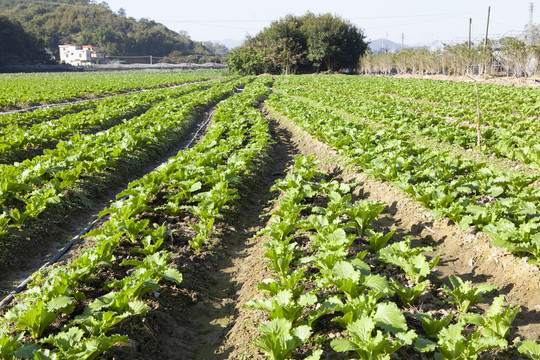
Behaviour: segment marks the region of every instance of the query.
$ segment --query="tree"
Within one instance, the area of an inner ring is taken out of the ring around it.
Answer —
[[[68,43],[98,45],[110,55],[144,55],[165,56],[174,51],[185,53],[193,50],[199,42],[191,41],[186,33],[182,34],[169,29],[162,24],[145,18],[137,20],[125,16],[125,12],[122,8],[117,13],[113,12],[105,1],[77,0],[58,0],[44,1],[22,0],[0,0],[0,14],[16,20],[23,24],[24,30],[44,42],[45,46],[58,54],[58,45]],[[199,44],[199,46],[204,55],[209,50]]]
[[[364,37],[361,31],[347,21],[330,14],[325,14],[317,16],[309,13],[305,16],[304,23],[305,32],[307,36],[308,54],[308,58],[318,70],[336,71],[343,69],[355,69],[358,64],[360,55],[364,53],[367,48],[367,43],[364,42]]]
[[[527,74],[527,69],[528,53],[526,44],[521,40],[511,37],[505,37],[498,41],[500,48],[498,59],[505,67],[507,70],[507,74],[511,73],[516,76]]]
[[[306,40],[301,28],[302,26],[302,20],[292,15],[288,15],[284,18],[273,22],[267,31],[256,37],[266,48],[265,53],[265,57],[268,62],[272,63],[272,67],[285,74],[295,73],[299,65],[305,63],[306,47]]]
[[[230,50],[228,54],[229,57],[228,64],[229,69],[233,72],[245,74],[255,75],[263,73],[267,70],[270,64],[265,64],[263,52],[261,51],[257,41],[248,38],[245,42],[243,46]]]
[[[46,63],[50,60],[44,49],[43,43],[33,36],[25,31],[20,23],[11,21],[6,17],[0,16],[0,66],[7,65],[18,65],[41,64]]]
[[[258,73],[264,72],[288,74],[290,73],[318,71],[338,71],[343,70],[356,71],[360,56],[366,51],[367,47],[363,33],[353,25],[348,22],[330,14],[316,15],[309,13],[300,17],[288,15],[277,21],[272,22],[270,26],[257,34],[254,38],[248,38],[242,47],[229,52],[229,69],[239,72]],[[253,60],[249,60],[251,56]]]

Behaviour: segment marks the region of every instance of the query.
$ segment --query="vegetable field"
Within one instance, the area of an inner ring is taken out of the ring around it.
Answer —
[[[0,181],[0,359],[540,359],[540,336],[540,89],[490,85],[461,82],[332,75],[313,75],[241,77],[218,71],[136,73],[0,75]],[[67,244],[72,249],[56,261],[48,261]]]

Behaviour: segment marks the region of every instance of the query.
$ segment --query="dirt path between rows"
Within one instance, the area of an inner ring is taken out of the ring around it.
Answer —
[[[280,118],[280,125],[291,132],[292,140],[303,155],[316,154],[323,169],[330,173],[340,174],[344,181],[356,181],[361,183],[358,190],[362,199],[384,201],[388,206],[376,224],[386,230],[396,230],[395,237],[399,240],[409,235],[413,237],[413,244],[417,246],[431,246],[435,249],[432,255],[440,252],[441,260],[433,272],[439,280],[448,284],[445,279],[451,274],[456,274],[474,283],[489,282],[499,287],[501,293],[506,294],[507,303],[521,306],[521,311],[514,323],[519,334],[531,339],[540,339],[540,273],[538,267],[527,264],[526,259],[516,258],[501,248],[492,246],[488,237],[484,234],[465,231],[443,219],[434,221],[430,216],[430,212],[406,194],[385,182],[378,181],[352,167],[345,168],[341,166],[342,160],[337,153],[324,144],[315,139],[285,118]],[[486,302],[492,302],[486,295]]]
[[[268,190],[276,179],[285,176],[285,170],[292,162],[293,156],[316,154],[321,168],[345,181],[356,181],[360,183],[355,194],[364,199],[384,201],[389,205],[375,224],[385,230],[395,230],[396,241],[411,235],[416,246],[433,246],[436,252],[441,254],[441,261],[435,269],[431,281],[442,287],[449,274],[457,274],[476,284],[488,281],[498,286],[507,297],[507,303],[521,306],[521,311],[514,323],[512,335],[537,340],[540,334],[540,311],[537,299],[540,298],[538,269],[506,253],[501,249],[492,247],[485,236],[462,231],[459,227],[442,221],[433,222],[428,211],[405,194],[388,184],[374,180],[351,167],[343,168],[343,159],[326,145],[316,140],[285,118],[270,121],[274,144],[267,160],[259,165],[260,173],[244,183],[242,195],[232,216],[217,226],[222,230],[215,234],[216,241],[210,249],[196,254],[187,247],[175,250],[175,263],[185,279],[179,289],[163,292],[154,304],[153,309],[145,319],[135,321],[134,328],[148,326],[152,331],[143,337],[140,332],[129,332],[131,343],[118,352],[112,352],[106,357],[112,359],[137,358],[146,359],[265,359],[252,344],[258,335],[259,324],[267,319],[264,312],[242,308],[248,300],[263,297],[255,286],[263,279],[270,276],[266,267],[265,250],[261,238],[250,240],[257,231],[266,225],[267,218],[260,219],[259,214],[267,213],[274,205],[267,202],[279,195]],[[494,297],[487,296],[482,305],[485,309]]]
[[[226,339],[249,347],[253,336],[239,338],[231,334],[236,324],[245,324],[244,318],[238,317],[242,312],[242,305],[248,300],[258,296],[257,284],[268,274],[264,264],[264,251],[261,245],[252,239],[256,232],[266,225],[267,218],[260,218],[260,214],[267,213],[273,204],[268,202],[277,195],[269,190],[277,179],[285,176],[286,168],[293,163],[293,155],[298,153],[296,147],[281,133],[283,129],[271,129],[272,135],[278,143],[271,145],[265,157],[255,161],[255,173],[242,179],[242,185],[239,191],[240,198],[222,220],[215,224],[216,228],[212,243],[206,244],[201,251],[195,252],[186,242],[192,234],[186,226],[170,223],[169,227],[181,230],[174,234],[174,239],[166,246],[173,254],[171,264],[183,274],[183,280],[181,286],[163,287],[158,297],[150,302],[150,312],[143,318],[134,318],[117,329],[120,333],[129,335],[130,341],[127,345],[116,346],[105,354],[102,358],[111,359],[212,359],[238,358],[233,348],[221,346]],[[258,329],[258,323],[264,319],[264,314],[257,314],[257,320],[250,323],[254,329]],[[252,348],[247,358],[252,358],[257,351]],[[187,219],[179,219],[179,223],[185,223]]]
[[[267,155],[256,162],[256,173],[242,180],[241,197],[224,219],[216,223],[215,241],[207,245],[203,251],[195,252],[187,244],[190,234],[184,220],[168,218],[168,227],[183,229],[173,235],[166,248],[173,253],[172,263],[184,276],[180,286],[165,286],[157,292],[153,292],[148,300],[150,311],[144,318],[132,318],[119,324],[114,332],[129,335],[129,344],[116,346],[99,358],[111,359],[265,359],[252,344],[258,333],[259,324],[267,318],[263,312],[242,308],[248,300],[262,297],[255,285],[270,275],[265,266],[264,249],[261,238],[252,239],[258,230],[264,227],[268,218],[259,218],[275,205],[268,203],[279,194],[270,192],[270,188],[278,178],[284,177],[287,167],[291,165],[294,156],[316,154],[322,169],[346,182],[355,181],[360,183],[354,194],[366,200],[380,200],[386,202],[387,207],[375,225],[385,230],[396,230],[394,237],[397,241],[411,234],[415,246],[433,246],[442,258],[435,270],[431,280],[441,286],[449,274],[457,274],[476,283],[488,281],[498,286],[507,297],[507,303],[521,306],[521,311],[514,323],[512,336],[518,335],[533,340],[540,338],[540,281],[538,268],[508,254],[502,249],[492,247],[486,236],[462,231],[459,227],[444,221],[432,221],[428,211],[405,194],[386,183],[374,180],[352,167],[344,167],[342,158],[327,145],[318,141],[285,118],[270,113],[271,134],[275,142],[270,148]],[[486,296],[485,307],[493,298]],[[118,192],[111,190],[112,196]]]
[[[99,218],[99,212],[111,205],[116,199],[116,195],[127,188],[128,184],[150,172],[188,146],[193,146],[203,135],[210,119],[214,111],[214,107],[199,114],[196,121],[186,135],[171,145],[167,151],[122,177],[122,179],[98,194],[96,198],[91,199],[91,203],[88,207],[80,209],[76,214],[72,214],[69,219],[65,221],[67,225],[56,234],[56,241],[41,244],[35,243],[36,247],[30,251],[27,256],[18,258],[16,265],[3,272],[0,278],[0,292],[7,293],[13,291],[19,284],[49,261],[55,255],[60,252],[70,239],[74,237]],[[72,261],[77,258],[84,249],[88,246],[84,238],[75,242],[70,250],[58,260],[63,263]],[[100,226],[98,221],[95,226]]]
[[[440,80],[462,82],[471,82],[475,80],[482,83],[510,86],[525,86],[536,87],[540,86],[540,82],[538,77],[521,77],[507,76],[473,75],[472,78],[468,76],[454,75],[433,75],[411,74],[397,74],[390,77],[401,78],[410,78],[421,79]]]

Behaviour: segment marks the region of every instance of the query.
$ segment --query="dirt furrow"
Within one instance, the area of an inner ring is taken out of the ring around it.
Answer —
[[[77,209],[76,213],[66,214],[60,225],[53,224],[46,230],[52,241],[33,241],[35,246],[27,252],[25,256],[18,257],[15,263],[4,270],[0,279],[0,293],[6,294],[14,289],[31,274],[36,271],[63,248],[69,240],[78,234],[90,224],[96,220],[100,211],[107,207],[116,200],[116,195],[126,188],[129,183],[152,171],[161,164],[188,146],[193,146],[193,137],[197,141],[204,135],[204,131],[208,124],[204,122],[209,119],[213,112],[213,108],[196,115],[196,120],[186,135],[168,145],[168,149],[160,155],[155,156],[143,165],[126,169],[120,175],[114,170],[116,180],[105,189],[98,190],[91,199],[84,197],[87,206]],[[76,242],[68,253],[61,258],[61,262],[69,262],[77,258],[83,249],[88,246],[83,238]]]
[[[252,358],[257,352],[251,345],[253,336],[245,337],[243,325],[248,323],[255,332],[264,317],[260,313],[246,319],[242,306],[250,299],[259,296],[256,285],[264,278],[267,271],[264,265],[264,251],[262,245],[251,238],[265,225],[267,218],[260,218],[260,214],[267,213],[271,205],[269,201],[277,195],[269,190],[277,178],[284,177],[286,168],[292,164],[294,154],[299,152],[284,136],[273,132],[273,138],[279,140],[271,146],[266,155],[256,161],[257,172],[241,179],[240,197],[222,220],[216,222],[212,241],[196,252],[186,243],[189,237],[194,235],[192,230],[184,224],[190,219],[181,219],[176,223],[170,218],[169,229],[179,229],[167,249],[172,252],[172,266],[182,272],[183,280],[181,286],[163,287],[158,297],[150,301],[150,312],[143,318],[135,318],[117,328],[120,333],[129,335],[130,343],[124,346],[117,346],[103,356],[108,359],[220,359],[241,357],[235,347],[227,344],[232,343],[249,349],[247,357]],[[239,327],[243,331],[236,332]]]
[[[412,236],[414,246],[431,246],[435,249],[432,255],[441,253],[441,260],[432,273],[440,284],[449,284],[447,277],[452,274],[460,275],[465,280],[471,280],[475,285],[484,282],[489,282],[497,286],[505,296],[508,304],[520,306],[521,310],[515,321],[513,330],[519,335],[531,339],[540,339],[540,273],[538,267],[527,264],[526,259],[519,259],[501,248],[492,246],[489,237],[482,233],[475,233],[461,230],[458,226],[443,219],[434,221],[431,217],[430,212],[406,194],[385,182],[377,181],[351,166],[346,168],[342,166],[343,159],[327,145],[313,138],[289,120],[276,114],[269,115],[277,120],[278,127],[290,132],[291,140],[303,155],[316,154],[322,168],[329,173],[338,175],[345,181],[356,181],[361,184],[356,190],[361,199],[383,201],[388,205],[376,225],[386,230],[395,230],[394,239],[401,240],[406,236]],[[492,297],[486,296],[485,306],[492,301]]]

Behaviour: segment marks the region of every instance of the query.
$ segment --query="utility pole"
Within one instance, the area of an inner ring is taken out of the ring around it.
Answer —
[[[153,62],[153,59],[151,54],[149,58],[150,59],[150,63],[152,66]]]
[[[488,7],[488,13],[486,29],[486,34],[484,44],[484,51],[485,53],[487,49],[488,33],[489,28],[490,12],[490,7]],[[487,60],[484,53],[484,77],[486,76],[487,70]]]
[[[534,2],[530,2],[529,5],[529,26],[531,26],[531,28],[534,24],[533,18],[534,14]]]
[[[487,24],[486,29],[486,33],[484,45],[484,48],[487,47],[488,35],[489,28],[490,14],[490,5],[488,8]]]
[[[472,18],[470,18],[469,21],[469,28],[468,45],[468,50],[470,54],[471,46],[471,36],[472,22]]]
[[[534,18],[533,20],[534,12],[534,3],[530,1],[529,6],[529,21],[528,23],[525,38],[526,36],[526,41],[527,45],[533,45],[535,41],[534,40]]]
[[[402,33],[402,49],[404,49],[404,33]]]
[[[471,49],[471,38],[472,22],[472,18],[469,18],[469,28],[468,47],[468,58],[469,56],[468,63],[468,72],[472,72]]]

